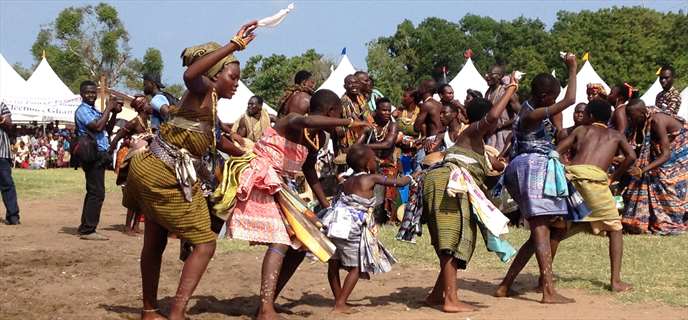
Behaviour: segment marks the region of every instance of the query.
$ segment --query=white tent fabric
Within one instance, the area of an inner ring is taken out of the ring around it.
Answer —
[[[52,69],[47,60],[43,58],[39,65],[28,80],[24,83],[23,88],[17,89],[17,93],[3,99],[12,113],[13,122],[23,122],[38,121],[42,122],[56,120],[69,122],[73,122],[74,112],[81,101],[80,97],[72,93]],[[3,83],[6,76],[3,69]],[[8,77],[15,77],[11,75]]]
[[[483,76],[476,68],[471,58],[468,58],[465,64],[456,76],[449,83],[454,91],[456,100],[457,99],[463,104],[467,95],[467,90],[471,89],[479,91],[484,95],[488,88],[489,87]]]
[[[688,119],[688,87],[686,87],[681,93],[681,105],[679,109],[678,115],[684,118],[684,119]]]
[[[640,99],[648,106],[652,106],[655,105],[656,98],[657,94],[663,90],[660,83],[659,78],[658,76],[657,78],[648,90],[642,95]]]
[[[577,74],[576,78],[577,82],[576,91],[576,101],[574,105],[580,103],[588,103],[586,88],[589,83],[600,83],[608,93],[610,88],[595,71],[589,61],[586,61],[583,66]],[[563,124],[564,128],[570,127],[574,125],[573,118],[574,108],[573,106],[563,110]],[[568,86],[561,91],[557,101],[563,99]]]
[[[354,67],[351,63],[346,54],[343,54],[338,65],[334,70],[317,90],[326,89],[330,90],[334,92],[339,96],[343,96],[346,90],[344,88],[344,78],[348,75],[355,73],[356,71]]]
[[[246,111],[248,100],[255,94],[240,80],[237,90],[232,99],[219,99],[217,106],[218,117],[222,123],[232,123],[239,119]],[[268,106],[267,103],[263,103],[263,107],[269,114],[276,115],[277,113],[274,109]]]
[[[5,98],[10,97],[22,96],[26,85],[26,81],[21,77],[7,61],[1,53],[0,55],[0,100]]]

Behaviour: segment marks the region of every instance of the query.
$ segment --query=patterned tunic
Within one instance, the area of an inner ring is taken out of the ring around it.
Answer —
[[[679,91],[673,87],[668,90],[664,90],[657,94],[656,98],[655,107],[674,115],[678,114],[681,104],[681,99]]]

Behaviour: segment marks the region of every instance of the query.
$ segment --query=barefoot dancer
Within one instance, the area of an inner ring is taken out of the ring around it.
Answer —
[[[468,171],[478,187],[485,191],[484,180],[488,166],[486,162],[484,138],[492,133],[508,103],[511,96],[517,89],[518,85],[514,76],[512,82],[507,87],[503,96],[495,107],[485,99],[479,98],[473,99],[466,107],[469,124],[459,135],[454,146],[448,149],[443,166],[431,170],[424,176],[423,203],[423,210],[427,220],[432,243],[440,262],[440,271],[433,290],[425,300],[430,305],[441,305],[444,312],[456,312],[475,311],[474,307],[458,300],[456,283],[457,269],[465,269],[474,252],[477,232],[476,220],[473,216],[474,208],[466,193],[457,194],[455,199],[448,192],[448,185],[452,171],[458,168]],[[483,237],[487,239],[485,231],[481,230]]]
[[[561,235],[565,239],[583,231],[588,231],[594,234],[606,233],[609,238],[609,250],[611,269],[611,290],[616,292],[628,290],[632,287],[620,280],[620,273],[623,248],[622,226],[614,198],[609,189],[608,184],[619,179],[635,161],[635,154],[623,135],[616,130],[608,129],[606,125],[611,117],[611,106],[606,101],[599,99],[594,99],[587,106],[584,117],[590,121],[591,125],[584,124],[578,127],[565,139],[561,142],[556,151],[566,155],[573,148],[571,164],[566,169],[569,177],[576,188],[581,194],[587,206],[593,213],[579,221],[574,223],[565,235]],[[612,160],[619,150],[624,154],[625,159],[616,170],[610,181],[605,171],[611,164]],[[499,296],[508,293],[514,280],[510,278],[501,283],[497,291]],[[554,259],[561,237],[550,241],[552,259]],[[529,259],[535,251],[533,243],[529,241],[524,246],[523,250],[530,253]],[[542,290],[540,282],[538,290]]]
[[[356,144],[350,148],[347,157],[347,164],[354,170],[354,174],[343,183],[341,194],[331,208],[326,211],[322,218],[323,223],[326,227],[328,236],[337,247],[335,254],[329,261],[328,276],[330,287],[335,298],[334,312],[350,312],[347,301],[359,278],[369,279],[369,273],[390,272],[392,264],[396,263],[396,259],[384,248],[377,238],[379,230],[375,222],[373,211],[376,200],[374,189],[376,185],[399,187],[409,184],[412,180],[407,176],[400,178],[371,173],[377,169],[376,156],[370,147],[360,144]],[[348,273],[342,286],[339,274],[341,268],[347,269]],[[379,113],[384,107],[379,98],[376,112]]]
[[[319,142],[325,140],[325,130],[340,127],[358,128],[369,127],[370,123],[333,117],[341,114],[340,99],[331,90],[320,90],[314,94],[310,101],[310,108],[307,116],[291,113],[277,120],[273,128],[266,129],[263,138],[255,145],[253,153],[244,157],[250,164],[231,173],[239,182],[229,200],[236,201],[236,206],[228,222],[229,236],[234,239],[246,240],[254,244],[264,244],[268,246],[262,265],[258,319],[278,319],[274,304],[276,298],[303,259],[306,252],[294,250],[301,248],[302,236],[317,238],[314,234],[296,234],[296,240],[291,236],[289,227],[283,222],[286,214],[304,215],[302,212],[287,212],[281,211],[287,208],[282,200],[283,177],[291,177],[302,171],[315,196],[323,208],[329,207],[329,203],[325,196],[315,170],[316,157],[322,146]]]
[[[216,99],[221,98],[232,98],[237,89],[240,76],[239,63],[231,54],[244,48],[256,37],[252,34],[256,21],[243,26],[229,43],[224,46],[212,43],[185,49],[182,55],[184,66],[189,66],[183,75],[188,90],[180,103],[180,107],[168,122],[161,124],[160,129],[147,151],[139,153],[132,158],[127,184],[127,207],[136,212],[144,213],[147,220],[141,257],[141,268],[143,292],[142,319],[165,319],[158,311],[157,293],[162,255],[167,243],[168,232],[172,232],[193,245],[193,250],[184,263],[178,289],[172,301],[169,319],[184,319],[186,306],[215,251],[216,234],[211,231],[208,207],[200,187],[202,182],[195,179],[196,175],[204,177],[202,169],[195,173],[194,167],[201,169],[206,165],[198,160],[215,146],[213,133]]]
[[[568,89],[563,100],[555,103],[560,90],[560,83],[550,74],[539,74],[532,81],[532,98],[524,103],[514,128],[514,155],[505,172],[505,182],[509,192],[518,205],[523,217],[528,220],[531,231],[529,242],[534,243],[539,268],[544,287],[541,303],[565,303],[574,301],[556,293],[553,283],[550,239],[562,235],[565,229],[564,217],[568,215],[567,192],[559,189],[560,184],[555,183],[554,196],[549,188],[544,187],[547,180],[545,176],[548,171],[548,164],[553,156],[552,152],[555,148],[554,141],[556,134],[555,125],[550,117],[560,113],[575,102],[576,74],[576,56],[568,53],[565,60],[569,73]],[[519,251],[496,295],[504,297],[507,293],[503,289],[511,284],[532,253],[527,249],[531,247],[526,243]],[[565,189],[565,181],[560,181]]]

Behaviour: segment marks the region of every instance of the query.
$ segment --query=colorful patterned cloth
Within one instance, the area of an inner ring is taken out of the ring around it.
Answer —
[[[657,94],[656,98],[655,107],[656,107],[673,115],[677,115],[681,105],[681,97],[679,91],[672,87],[668,90],[664,90]]]
[[[597,166],[591,165],[572,165],[566,167],[567,177],[580,193],[585,202],[586,206],[591,210],[591,214],[579,221],[590,223],[594,235],[604,231],[618,231],[622,230],[619,212],[616,206],[616,202],[608,185],[608,177],[606,172]]]
[[[678,131],[669,134],[671,154],[671,158],[658,168],[646,173],[640,178],[631,177],[631,181],[623,195],[626,204],[622,220],[625,229],[632,233],[645,233],[650,232],[662,234],[671,234],[678,233],[688,230],[688,124],[679,116],[671,115],[683,124],[683,128]],[[644,141],[638,158],[636,162],[636,166],[643,168],[656,159],[659,154],[659,145],[651,140],[651,123],[648,119],[645,129]],[[669,113],[650,106],[648,117],[658,112]]]
[[[337,249],[332,259],[340,260],[343,267],[360,267],[360,272],[364,274],[364,278],[368,278],[368,273],[380,273],[390,271],[393,264],[397,262],[390,252],[386,249],[378,239],[379,230],[373,216],[373,208],[376,202],[375,197],[367,199],[354,194],[339,194],[332,207],[321,212],[320,216],[328,237],[335,245]]]
[[[255,146],[253,151],[256,156],[242,172],[239,179],[239,186],[236,192],[237,201],[236,206],[228,222],[228,234],[230,238],[246,240],[255,243],[279,243],[298,248],[300,244],[292,242],[279,206],[275,199],[274,195],[282,188],[283,176],[293,176],[300,171],[309,151],[306,147],[287,140],[281,136],[272,128],[267,128],[261,139]]]

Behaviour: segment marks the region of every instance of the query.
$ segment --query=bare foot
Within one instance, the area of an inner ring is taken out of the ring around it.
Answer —
[[[275,312],[267,313],[268,312],[264,313],[260,312],[256,318],[258,320],[285,320],[287,319],[279,315]]]
[[[442,307],[442,311],[448,313],[468,312],[472,312],[477,310],[477,308],[473,306],[459,301],[460,302],[458,302],[454,304],[450,304],[444,303]]]
[[[128,236],[137,236],[137,234],[132,230],[129,229],[125,231],[124,234]]]
[[[565,297],[557,293],[555,293],[551,295],[543,295],[543,297],[541,301],[540,302],[544,304],[564,304],[571,303],[575,302],[575,300],[570,298]]]
[[[614,292],[622,292],[629,291],[633,289],[633,287],[631,284],[620,281],[616,282],[611,284],[611,291]]]
[[[510,289],[509,287],[500,285],[497,289],[494,294],[495,297],[510,297],[518,295],[519,293],[515,291]]]
[[[142,311],[141,314],[141,319],[144,320],[166,320],[168,319],[158,312],[148,312]]]
[[[333,313],[347,314],[351,314],[359,312],[356,310],[351,308],[348,304],[343,304],[345,305],[335,305],[332,310]]]
[[[427,305],[432,307],[435,306],[441,305],[445,302],[444,301],[443,297],[439,297],[431,295],[428,295],[425,299],[424,301]]]

